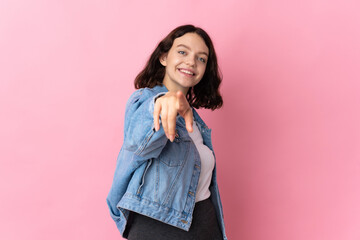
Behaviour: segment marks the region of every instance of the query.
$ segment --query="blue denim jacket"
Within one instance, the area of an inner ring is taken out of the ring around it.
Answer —
[[[195,204],[195,195],[199,178],[201,166],[199,154],[186,129],[184,119],[178,115],[176,122],[176,135],[173,142],[168,141],[161,126],[160,131],[155,131],[153,121],[154,100],[168,91],[165,86],[156,86],[152,88],[146,88],[135,91],[128,100],[125,113],[124,136],[124,141],[118,157],[112,186],[107,198],[107,202],[111,215],[123,237],[127,237],[125,230],[130,211],[134,211],[187,231],[189,230],[192,220],[192,215]],[[216,179],[216,164],[215,166],[210,187],[211,199],[216,209],[217,217],[224,239],[226,240],[223,211]],[[204,143],[213,151],[211,140],[211,131],[193,108],[193,115],[202,135]]]

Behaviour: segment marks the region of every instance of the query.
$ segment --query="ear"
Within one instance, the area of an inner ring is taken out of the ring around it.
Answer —
[[[159,60],[161,64],[165,67],[167,64],[167,53],[163,53],[160,57]]]

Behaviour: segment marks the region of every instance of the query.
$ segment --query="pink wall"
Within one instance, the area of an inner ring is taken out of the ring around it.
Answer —
[[[219,178],[229,239],[260,240],[360,240],[360,58],[359,4],[354,1],[327,0],[281,1],[224,1],[220,6],[218,1],[201,0],[165,1],[161,0],[147,1],[84,0],[60,1],[34,0],[2,0],[0,4],[0,178],[0,239],[18,240],[23,239],[45,240],[50,239],[120,239],[119,234],[109,215],[105,199],[111,184],[116,158],[122,142],[122,127],[125,102],[133,90],[132,82],[158,41],[177,25],[188,23],[203,26],[213,38],[224,77],[222,88],[225,104],[223,109],[215,112],[201,111],[208,124],[212,127],[219,172]]]

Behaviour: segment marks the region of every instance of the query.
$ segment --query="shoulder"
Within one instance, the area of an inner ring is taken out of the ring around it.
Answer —
[[[127,105],[133,104],[137,102],[141,102],[145,101],[150,98],[153,98],[158,95],[168,91],[165,86],[156,86],[152,88],[142,88],[138,89],[132,93],[127,103]]]

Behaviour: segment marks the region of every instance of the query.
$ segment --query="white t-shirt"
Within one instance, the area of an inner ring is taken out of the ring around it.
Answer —
[[[193,132],[188,134],[189,135],[193,141],[199,153],[201,161],[201,170],[197,189],[195,202],[201,201],[206,199],[211,196],[209,195],[211,194],[209,188],[211,181],[212,176],[212,172],[214,168],[215,163],[215,159],[213,153],[207,146],[203,144],[203,139],[198,127],[195,121],[193,121]]]

